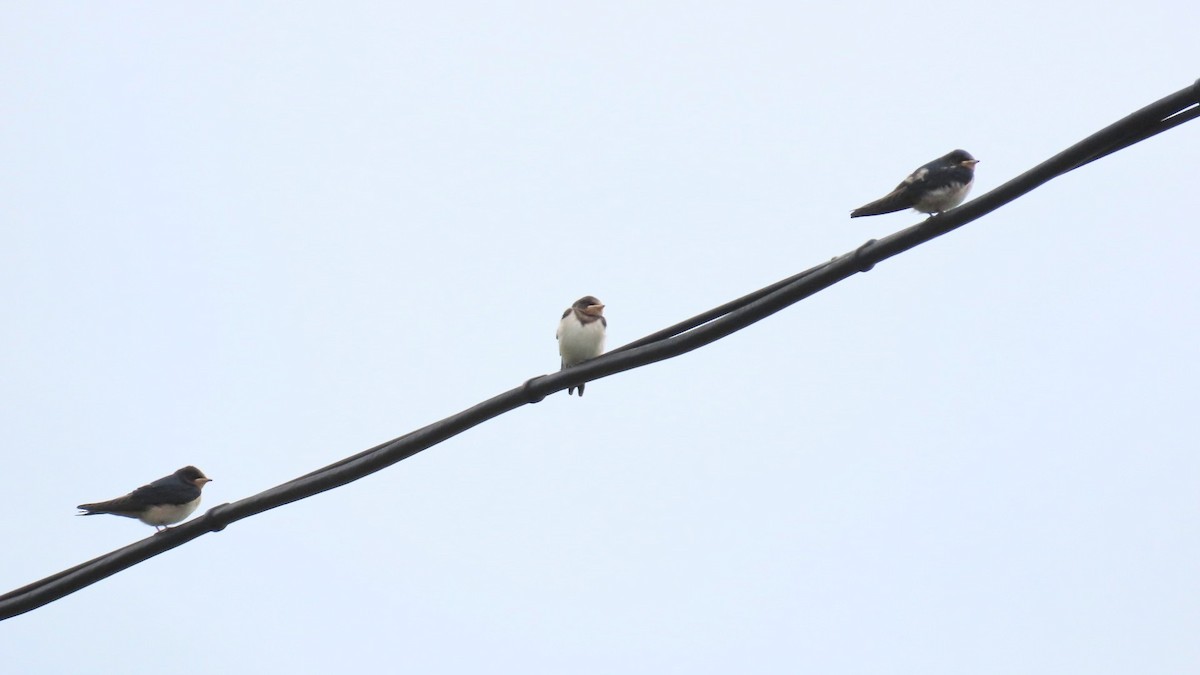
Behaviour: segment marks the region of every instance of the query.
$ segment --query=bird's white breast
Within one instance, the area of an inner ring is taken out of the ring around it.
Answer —
[[[964,201],[973,184],[973,180],[965,184],[955,183],[945,187],[931,190],[922,197],[913,208],[918,211],[925,213],[941,213],[957,206]]]
[[[559,350],[564,366],[572,366],[588,359],[594,358],[603,352],[605,336],[605,328],[602,322],[598,320],[584,324],[579,321],[573,311],[560,321],[558,330]]]
[[[197,498],[184,504],[174,505],[155,505],[148,508],[139,516],[139,520],[149,525],[156,526],[164,526],[181,522],[195,511],[200,503],[201,497]]]

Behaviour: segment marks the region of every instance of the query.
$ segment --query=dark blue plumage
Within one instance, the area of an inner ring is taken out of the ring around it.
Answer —
[[[193,512],[199,506],[203,485],[212,481],[194,466],[187,466],[170,475],[159,479],[137,489],[127,495],[108,501],[81,505],[77,507],[83,511],[80,515],[110,514],[138,519],[157,528],[180,522]]]
[[[899,211],[909,208],[928,214],[942,213],[962,203],[973,184],[974,168],[978,161],[964,150],[958,149],[928,163],[914,171],[889,194],[852,211],[851,217],[871,216]]]

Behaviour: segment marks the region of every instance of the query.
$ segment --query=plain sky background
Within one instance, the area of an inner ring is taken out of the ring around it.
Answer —
[[[113,497],[191,463],[212,476],[201,509],[240,499],[462,409],[558,366],[554,330],[561,311],[584,293],[606,301],[612,348],[921,220],[912,212],[850,221],[848,211],[887,192],[912,169],[959,146],[979,157],[976,197],[1106,125],[1200,78],[1197,2],[1053,3],[602,2],[438,3],[4,3],[0,9],[0,428],[3,434],[1,592],[154,534],[132,519],[74,517],[74,504]],[[1063,177],[987,217],[696,353],[591,383],[583,400],[559,394],[501,417],[367,479],[235,524],[0,626],[5,673],[417,672],[422,673],[1196,673],[1200,668],[1200,451],[1197,447],[1197,206],[1200,123],[1193,122]]]

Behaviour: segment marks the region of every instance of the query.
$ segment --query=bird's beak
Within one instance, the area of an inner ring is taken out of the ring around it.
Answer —
[[[204,477],[206,478],[199,478],[195,480],[195,482],[199,488],[206,484],[213,481],[212,479]]]
[[[586,311],[588,314],[595,315],[601,315],[605,305],[601,304],[596,305],[589,305]]]
[[[969,168],[973,168],[977,164],[978,164],[980,160],[973,159],[969,160],[965,160],[961,163]]]

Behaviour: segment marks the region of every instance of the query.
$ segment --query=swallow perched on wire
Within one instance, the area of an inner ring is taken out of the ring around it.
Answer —
[[[187,466],[170,475],[143,486],[122,497],[103,502],[79,505],[80,515],[110,514],[137,519],[161,531],[166,526],[183,521],[197,508],[201,500],[201,490],[206,483],[212,481],[194,466]]]
[[[860,207],[851,212],[851,217],[871,216],[899,211],[909,208],[928,214],[940,214],[962,203],[973,185],[974,168],[978,161],[967,151],[959,149],[928,163],[914,171],[889,194],[877,200]]]
[[[603,352],[607,323],[603,313],[605,306],[596,297],[588,295],[581,298],[563,313],[556,332],[561,360],[561,368],[565,369],[598,356]],[[578,387],[580,398],[584,392],[584,382],[568,388],[568,396]]]

